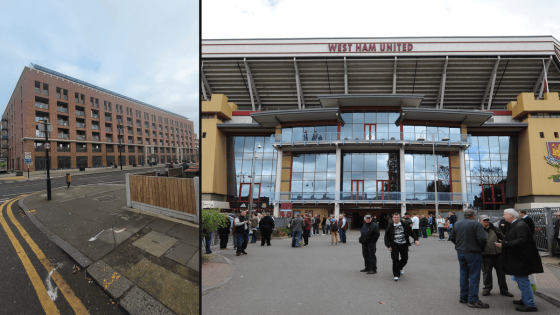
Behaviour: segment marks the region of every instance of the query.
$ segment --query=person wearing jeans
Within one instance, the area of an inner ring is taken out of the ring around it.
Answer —
[[[205,235],[205,244],[206,254],[210,254],[212,253],[211,249],[212,233],[213,232],[210,232]]]
[[[456,223],[451,231],[450,240],[455,246],[460,267],[460,303],[468,303],[468,306],[474,308],[489,308],[489,305],[480,301],[478,296],[482,263],[482,255],[487,245],[487,236],[482,225],[475,219],[475,214],[473,210],[464,210],[464,219]]]
[[[442,218],[441,215],[438,215],[437,224],[439,239],[439,241],[444,241],[445,239],[444,233],[444,229],[445,219]]]
[[[299,213],[297,213],[295,218],[291,221],[292,243],[292,247],[300,247],[300,243],[302,232],[305,226],[305,224]]]
[[[513,276],[512,280],[516,281],[521,291],[521,300],[514,300],[513,303],[519,305],[515,310],[525,312],[534,312],[538,311],[535,302],[531,284],[528,276],[531,275],[544,272],[542,262],[535,243],[532,232],[528,225],[523,220],[519,218],[519,214],[513,209],[505,209],[503,217],[510,225],[504,238],[501,243],[496,242],[495,245],[503,250],[503,270],[505,274]]]

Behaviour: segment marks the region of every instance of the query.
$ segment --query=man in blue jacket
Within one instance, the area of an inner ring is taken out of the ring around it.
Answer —
[[[362,272],[366,272],[369,274],[377,274],[376,245],[376,244],[380,235],[379,228],[377,224],[372,221],[372,216],[368,214],[364,219],[365,223],[363,225],[361,232],[361,236],[359,237],[359,241],[362,245],[362,254],[364,258],[365,265],[365,269],[359,270]]]
[[[454,243],[460,265],[460,303],[468,303],[468,306],[474,308],[489,308],[489,305],[479,300],[478,296],[482,263],[482,253],[485,249],[487,244],[487,236],[482,225],[475,219],[475,214],[473,210],[464,210],[464,219],[454,224],[453,228],[450,235],[450,240]]]

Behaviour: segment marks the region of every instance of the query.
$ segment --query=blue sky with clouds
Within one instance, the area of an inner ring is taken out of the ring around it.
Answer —
[[[198,131],[199,121],[199,4],[197,0],[155,2],[157,1],[129,0],[111,1],[107,0],[81,1],[60,0],[56,1],[2,1],[0,24],[0,113],[4,112],[5,107],[24,67],[32,63],[37,64],[124,95],[190,118]]]

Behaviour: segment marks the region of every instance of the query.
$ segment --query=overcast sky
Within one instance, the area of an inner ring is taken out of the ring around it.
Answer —
[[[0,113],[4,112],[5,107],[25,66],[34,63],[127,96],[190,118],[198,135],[199,118],[199,0],[167,0],[164,5],[157,1],[127,0],[112,1],[108,0],[86,1],[61,0],[57,1],[2,1],[0,9],[3,14],[0,20]]]
[[[360,1],[352,0],[338,1],[323,0],[202,0],[202,39],[248,38],[291,38],[314,37],[382,37],[405,36],[486,36],[509,35],[553,35],[558,39],[560,35],[560,20],[554,12],[560,12],[560,1],[556,0],[537,1],[505,0],[498,1],[480,0],[445,1],[441,0]]]

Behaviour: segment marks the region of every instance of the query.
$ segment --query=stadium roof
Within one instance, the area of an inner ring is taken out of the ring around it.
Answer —
[[[534,92],[536,97],[540,97],[545,67],[550,92],[560,92],[560,44],[553,36],[524,36],[520,37],[430,37],[402,38],[333,38],[311,39],[250,39],[202,40],[201,92],[208,97],[212,94],[224,94],[242,110],[269,110],[319,108],[325,106],[317,96],[343,94],[387,94],[424,95],[420,108],[458,109],[465,110],[505,110],[507,104],[523,92]],[[389,43],[393,51],[387,51]],[[361,47],[360,51],[355,51],[357,46]],[[365,43],[368,50],[364,51]]]
[[[134,99],[123,95],[100,87],[89,83],[58,72],[39,65],[31,63],[32,68],[38,70],[57,76],[76,83],[98,90],[132,102],[146,106],[169,114],[189,120],[191,120],[186,117],[166,110]]]

